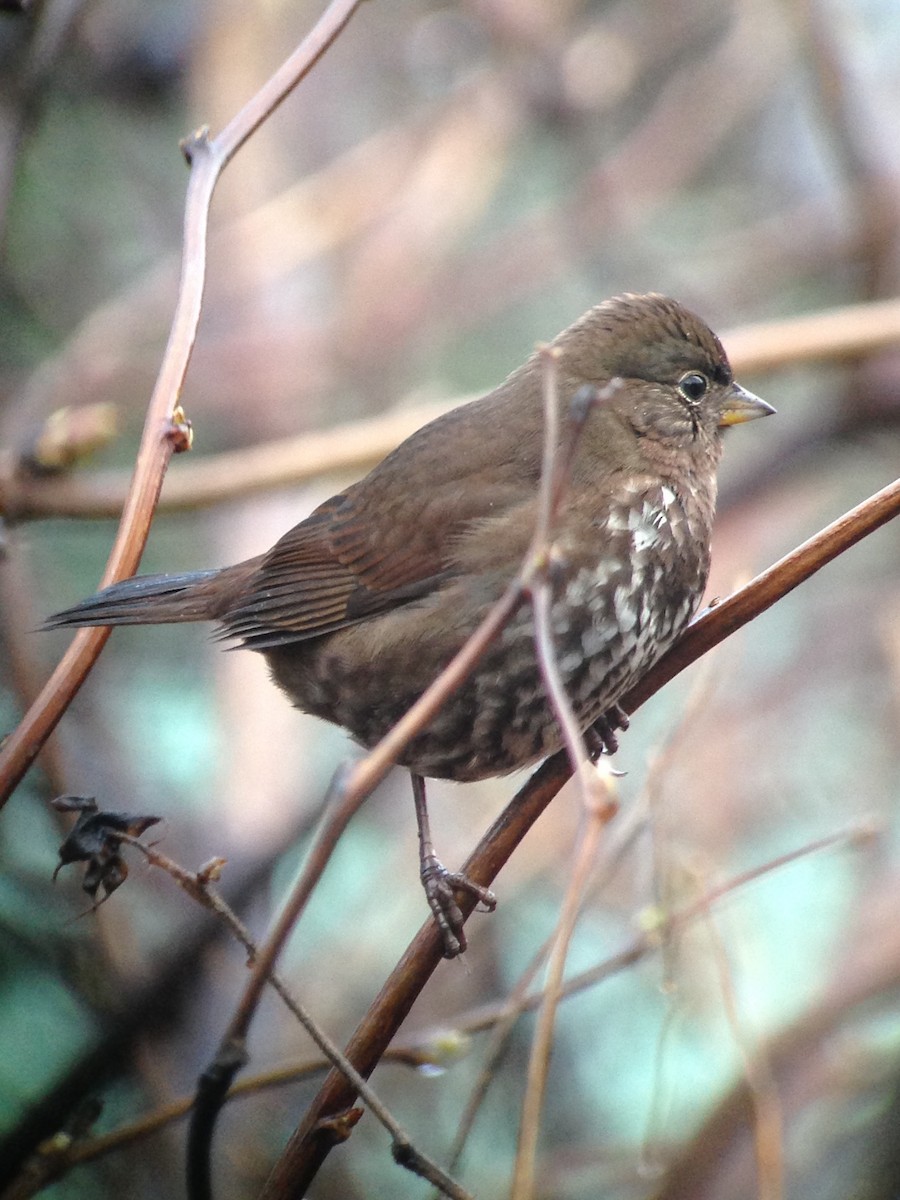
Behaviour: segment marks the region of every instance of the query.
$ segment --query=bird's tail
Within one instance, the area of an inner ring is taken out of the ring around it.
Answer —
[[[188,622],[215,619],[217,615],[216,591],[206,585],[221,572],[216,569],[172,575],[136,576],[112,585],[71,607],[51,616],[44,622],[42,629],[79,626],[135,625]]]

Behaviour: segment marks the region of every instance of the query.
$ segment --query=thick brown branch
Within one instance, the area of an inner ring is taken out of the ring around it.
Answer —
[[[630,712],[703,653],[761,613],[827,563],[900,512],[900,481],[896,481],[834,522],[725,601],[702,614],[670,652],[622,702]],[[346,1054],[364,1077],[373,1069],[442,958],[442,941],[436,927],[430,919],[420,930],[370,1008],[347,1047]],[[507,806],[462,869],[472,881],[488,887],[533,824],[571,774],[566,755],[562,751],[546,762]],[[263,1193],[264,1200],[278,1200],[303,1194],[331,1149],[326,1122],[352,1106],[356,1096],[341,1075],[331,1072],[274,1169]],[[473,909],[474,899],[463,896],[459,902],[467,916]]]

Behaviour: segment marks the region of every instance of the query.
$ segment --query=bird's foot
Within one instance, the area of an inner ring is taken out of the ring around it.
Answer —
[[[595,761],[601,754],[613,755],[619,748],[617,732],[627,730],[629,726],[629,716],[621,706],[615,704],[597,719],[587,732],[588,746]]]
[[[444,957],[449,959],[457,956],[465,950],[467,945],[464,929],[464,919],[454,893],[457,889],[473,895],[485,911],[493,911],[496,906],[496,897],[490,890],[475,883],[462,873],[448,871],[432,853],[422,860],[420,875],[427,899],[444,944]]]

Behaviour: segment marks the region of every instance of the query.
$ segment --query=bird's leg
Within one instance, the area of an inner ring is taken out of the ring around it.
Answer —
[[[454,888],[472,893],[489,912],[496,907],[496,899],[491,891],[471,881],[462,873],[447,871],[435,854],[431,839],[429,818],[427,810],[424,777],[411,772],[411,777],[419,838],[420,860],[420,876],[428,902],[443,939],[445,958],[454,958],[466,949],[467,944],[463,926],[463,916],[454,896]]]
[[[587,733],[590,748],[592,752],[592,757],[598,757],[603,753],[610,755],[614,754],[618,749],[617,731],[626,731],[629,726],[629,716],[621,706],[615,704],[595,721]]]

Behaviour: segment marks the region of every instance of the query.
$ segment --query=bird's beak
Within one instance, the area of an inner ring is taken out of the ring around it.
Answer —
[[[752,393],[746,390],[735,383],[730,388],[720,416],[719,427],[728,427],[766,416],[775,414],[776,410],[770,405]]]

